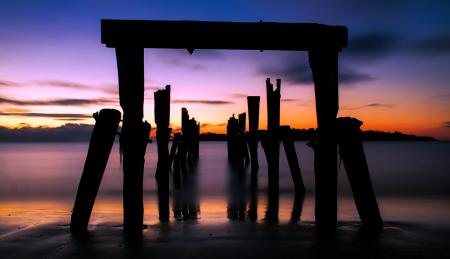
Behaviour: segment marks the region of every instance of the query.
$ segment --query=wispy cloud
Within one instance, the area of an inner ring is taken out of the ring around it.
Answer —
[[[200,123],[200,127],[202,128],[217,127],[222,127],[226,126],[226,123],[220,123],[216,124],[210,123]]]
[[[36,142],[59,141],[67,142],[70,141],[88,141],[90,136],[92,132],[93,125],[83,124],[66,124],[59,127],[54,128],[44,127],[31,127],[25,123],[20,125],[20,128],[12,129],[0,126],[0,141],[5,142],[12,142],[10,141],[19,142]]]
[[[305,85],[309,85],[313,83],[312,72],[309,65],[305,61],[294,58],[289,58],[272,65],[263,65],[259,67],[257,73],[269,77],[273,77],[280,78],[285,81],[294,84]],[[347,68],[341,68],[339,74],[339,81],[345,86],[365,81],[373,80],[374,78],[372,76],[356,70]]]
[[[375,103],[370,103],[365,105],[354,107],[350,107],[344,106],[340,108],[343,110],[355,110],[367,108],[386,108],[390,109],[395,107],[395,105],[393,104]]]
[[[171,101],[171,103],[184,104],[196,104],[213,105],[227,105],[232,104],[235,102],[220,100],[195,100],[179,99],[175,99]]]
[[[427,56],[434,55],[449,54],[450,52],[450,32],[448,32],[448,33],[436,35],[426,38],[422,39],[418,41],[413,44],[411,50],[416,53],[425,55]]]
[[[0,80],[0,87],[12,87],[19,86],[20,84],[16,82],[4,80]]]
[[[285,98],[280,100],[282,101],[280,102],[296,102],[301,100],[299,99],[289,98]]]
[[[108,99],[60,99],[38,100],[18,100],[4,97],[0,97],[0,104],[20,105],[23,106],[85,106],[105,104],[118,103],[118,100]]]
[[[230,93],[232,94],[228,94],[233,98],[239,98],[237,99],[243,98],[247,98],[248,95],[247,94],[239,93]]]
[[[23,112],[0,112],[0,116],[10,116],[31,117],[36,117],[57,118],[74,118],[81,119],[88,118],[92,118],[92,115],[86,114],[66,113],[43,113]]]
[[[348,47],[343,50],[343,56],[349,56],[354,59],[368,60],[373,61],[374,59],[378,59],[388,55],[396,49],[398,41],[398,36],[392,33],[379,31],[375,31],[353,37],[349,40]]]
[[[443,127],[446,128],[450,128],[450,121],[447,121],[443,123]]]
[[[75,82],[60,80],[36,80],[38,81],[33,81],[33,83],[40,86],[59,87],[63,88],[82,89],[98,89],[98,87],[96,87],[89,85]]]

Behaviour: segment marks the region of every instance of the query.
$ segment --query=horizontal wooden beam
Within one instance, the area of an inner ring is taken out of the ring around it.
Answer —
[[[130,45],[135,47],[150,48],[162,48],[185,49],[192,51],[196,49],[228,49],[251,50],[281,50],[304,51],[324,48],[339,51],[347,45],[348,32],[346,26],[333,26],[311,23],[286,23],[264,22],[249,23],[237,22],[178,21],[130,20],[110,20],[106,19],[101,21],[101,42],[112,48]]]

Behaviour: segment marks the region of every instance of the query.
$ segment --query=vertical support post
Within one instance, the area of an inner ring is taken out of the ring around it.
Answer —
[[[170,137],[171,129],[169,128],[170,114],[170,85],[166,85],[165,90],[157,90],[154,94],[155,107],[154,111],[155,115],[155,121],[157,125],[157,131],[156,135],[158,152],[158,159],[156,173],[158,193],[158,198],[159,218],[161,222],[167,222],[169,219],[169,172],[170,168],[169,161],[169,153],[168,144]]]
[[[129,46],[121,46],[116,48],[116,52],[118,69],[120,104],[124,113],[123,117],[122,132],[120,140],[121,148],[123,159],[123,171],[124,177],[123,188],[124,222],[124,231],[127,236],[135,238],[142,236],[143,220],[143,178],[144,160],[145,152],[151,128],[150,124],[142,121],[143,115],[144,89],[144,61],[143,50],[141,47]]]
[[[337,220],[337,143],[335,135],[335,122],[338,110],[338,54],[336,50],[332,49],[314,49],[309,52],[309,61],[312,71],[315,88],[316,107],[318,127],[318,140],[315,144],[315,181],[316,185],[315,189],[316,193],[315,213],[316,221],[319,230],[335,232]]]
[[[156,135],[158,151],[158,158],[156,174],[157,177],[161,177],[168,178],[169,168],[169,153],[168,144],[170,137],[171,129],[169,128],[170,116],[170,85],[166,85],[165,90],[157,90],[154,94],[154,107],[155,121],[157,125],[157,130]],[[160,175],[164,173],[164,176]]]
[[[378,231],[382,230],[383,224],[375,195],[371,181],[368,167],[362,144],[361,133],[360,127],[362,122],[354,118],[347,117],[343,118],[338,118],[336,123],[339,134],[339,150],[352,190],[356,206],[364,228],[373,231]]]
[[[275,133],[280,125],[280,100],[281,80],[277,78],[277,87],[275,91],[273,89],[273,85],[270,81],[270,78],[267,78],[266,82],[267,102],[267,111],[268,115],[267,120],[267,135],[261,143],[265,152],[268,164],[269,192],[272,190],[277,193],[278,192],[279,172],[279,152],[280,144],[277,138]]]
[[[244,166],[245,161],[248,154],[247,146],[245,137],[246,119],[246,114],[245,112],[238,115],[238,142],[237,140],[238,164],[238,165],[241,170]]]
[[[248,144],[250,153],[251,165],[251,174],[254,175],[258,172],[259,167],[258,158],[258,151],[257,153],[258,145],[258,136],[259,116],[259,112],[260,96],[247,96],[248,107],[249,127],[248,140]]]
[[[233,113],[233,116],[229,118],[227,125],[227,142],[228,158],[231,163],[236,163],[237,161],[237,152],[236,148],[238,135],[238,119],[235,118]]]
[[[182,110],[182,116],[181,120],[182,124],[182,138],[180,147],[181,161],[181,169],[186,172],[186,166],[188,149],[190,145],[190,126],[188,110],[187,109],[183,107]]]
[[[95,113],[93,116],[96,121],[90,141],[89,148],[79,185],[76,198],[72,212],[70,228],[71,232],[75,234],[81,234],[87,232],[87,228],[89,220],[99,188],[106,166],[114,142],[121,116],[119,111],[112,109],[102,109],[99,113]]]

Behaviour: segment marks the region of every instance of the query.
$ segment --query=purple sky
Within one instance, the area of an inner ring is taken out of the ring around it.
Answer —
[[[355,0],[333,1],[124,1],[28,1],[16,0],[0,4],[0,125],[10,127],[29,125],[57,126],[68,122],[93,123],[92,119],[85,117],[102,108],[118,107],[116,62],[114,51],[100,44],[100,22],[101,18],[120,19],[247,21],[312,22],[347,26],[349,30],[349,46],[340,53],[340,116],[354,116],[364,121],[364,129],[397,130],[450,140],[450,1],[359,1]],[[245,95],[260,95],[265,99],[265,77],[282,78],[282,123],[299,128],[316,127],[314,97],[306,53],[266,51],[196,51],[191,57],[185,50],[145,50],[145,71],[147,94],[144,117],[153,124],[153,89],[172,84],[172,124],[180,125],[180,108],[185,105],[194,117],[205,125],[204,129],[219,132],[225,129],[223,124],[232,113],[246,111]],[[265,126],[265,115],[261,114],[261,127]],[[261,109],[266,109],[264,100]]]

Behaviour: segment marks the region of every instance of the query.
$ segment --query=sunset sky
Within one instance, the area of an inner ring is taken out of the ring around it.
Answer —
[[[377,0],[363,1],[354,0],[332,1],[319,0],[295,1],[238,1],[232,0],[200,1],[165,0],[161,1],[115,1],[103,0],[61,1],[5,0],[0,5],[0,125],[12,128],[28,126],[35,127],[42,126],[55,127],[67,123],[94,123],[91,114],[103,108],[119,108],[115,51],[100,44],[100,19],[192,20],[256,22],[260,20],[278,22],[310,22],[347,26],[349,31],[349,46],[340,53],[340,116],[352,116],[364,121],[363,128],[432,136],[442,139],[450,139],[450,1]],[[146,96],[144,118],[154,125],[153,104],[153,92],[167,84],[172,86],[171,122],[174,128],[180,127],[181,107],[187,107],[191,116],[202,123],[201,131],[224,132],[227,117],[247,110],[246,95],[261,95],[260,128],[266,127],[265,77],[282,78],[281,123],[298,128],[316,127],[314,91],[306,53],[302,52],[197,50],[190,56],[186,50],[167,50],[145,49],[145,74]]]

